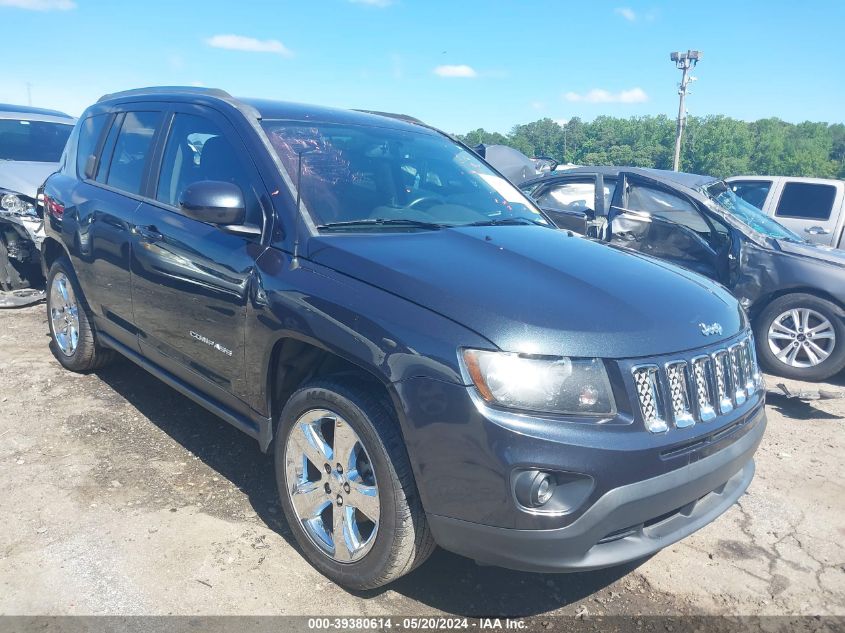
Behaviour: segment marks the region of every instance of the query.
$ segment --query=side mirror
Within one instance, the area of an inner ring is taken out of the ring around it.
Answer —
[[[228,182],[218,181],[198,181],[185,188],[179,196],[179,205],[183,213],[187,216],[200,221],[220,225],[242,225],[245,218],[245,205],[243,193],[237,185]]]

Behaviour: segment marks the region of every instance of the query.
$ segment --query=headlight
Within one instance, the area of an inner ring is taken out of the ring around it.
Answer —
[[[36,215],[35,209],[34,205],[26,201],[19,196],[13,193],[3,193],[0,199],[0,208],[10,213],[17,215]]]
[[[464,349],[460,354],[466,371],[479,393],[487,402],[510,408],[534,411],[578,415],[611,415],[615,413],[615,404],[604,365],[599,359],[584,359],[561,357],[541,357],[520,355],[511,353]]]

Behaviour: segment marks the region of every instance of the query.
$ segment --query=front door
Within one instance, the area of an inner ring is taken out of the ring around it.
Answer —
[[[693,200],[680,191],[660,182],[637,174],[623,173],[619,177],[609,216],[608,238],[611,243],[662,259],[702,274],[723,283],[727,282],[727,260],[731,239],[728,227],[702,212]]]
[[[204,180],[233,182],[242,189],[247,208],[247,223],[262,227],[265,219],[260,200],[262,185],[252,162],[237,134],[226,119],[213,110],[188,104],[174,108],[169,115],[158,153],[160,168],[154,171],[149,183],[148,199],[136,212],[131,265],[134,312],[142,352],[166,369],[177,374],[184,380],[206,390],[209,382],[232,394],[243,393],[244,359],[244,333],[247,303],[257,258],[263,250],[260,237],[233,234],[218,226],[193,219],[183,214],[179,206],[179,195],[189,184]]]

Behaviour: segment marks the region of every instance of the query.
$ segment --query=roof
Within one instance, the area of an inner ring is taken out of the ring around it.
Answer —
[[[245,115],[268,120],[280,119],[284,120],[307,121],[377,126],[411,130],[419,132],[430,128],[407,115],[400,115],[370,111],[362,111],[350,110],[298,103],[254,98],[237,98],[220,89],[184,86],[158,86],[130,90],[105,95],[99,99],[98,103],[139,100],[152,98],[167,101],[216,102],[224,102],[242,111]]]
[[[33,119],[42,117],[59,118],[68,119],[70,123],[75,119],[67,114],[60,111],[29,106],[6,104],[0,104],[0,114],[4,115],[8,114],[25,115],[25,118]],[[9,118],[7,115],[2,118]]]
[[[545,180],[568,177],[574,174],[600,174],[604,176],[616,177],[622,171],[636,173],[659,180],[663,180],[695,190],[719,179],[710,176],[648,168],[617,166],[582,166],[561,171],[555,171],[551,172],[531,181],[530,184],[538,183]]]

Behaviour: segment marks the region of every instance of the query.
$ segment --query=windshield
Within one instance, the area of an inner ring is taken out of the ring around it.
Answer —
[[[10,119],[0,119],[0,160],[43,162],[59,162],[64,147],[73,126],[68,124],[38,121]]]
[[[424,230],[450,226],[462,226],[482,224],[537,224],[551,226],[534,205],[514,186],[489,168],[475,155],[441,135],[371,126],[281,121],[262,121],[263,126],[277,154],[294,183],[301,178],[301,198],[321,230]]]
[[[754,206],[735,194],[726,183],[719,181],[702,188],[708,197],[730,213],[733,217],[758,233],[776,239],[782,239],[790,241],[805,242],[802,238],[776,221]]]

